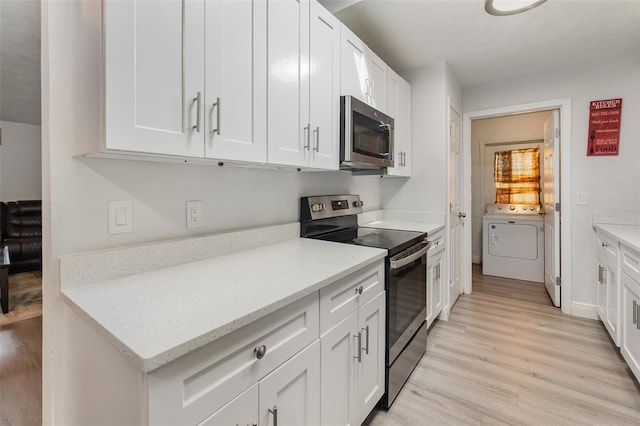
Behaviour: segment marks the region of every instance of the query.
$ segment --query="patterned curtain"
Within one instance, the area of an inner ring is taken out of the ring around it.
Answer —
[[[530,149],[522,149],[498,152],[495,153],[494,164],[494,176],[496,195],[496,203],[529,204],[539,204],[540,186],[539,148],[532,148]]]

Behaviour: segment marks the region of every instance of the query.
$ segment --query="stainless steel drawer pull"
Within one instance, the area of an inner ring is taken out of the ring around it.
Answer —
[[[278,421],[277,416],[278,411],[277,410],[277,406],[273,406],[275,407],[268,409],[268,412],[273,415],[273,426],[277,426]]]
[[[640,329],[640,304],[636,303],[636,311],[635,309],[636,315],[636,326],[639,331]]]
[[[598,282],[601,284],[603,284],[603,267],[600,265],[598,265]]]
[[[304,148],[305,149],[309,150],[310,146],[310,124],[309,124],[303,128],[303,138],[305,139],[305,143]]]
[[[315,145],[313,149],[315,152],[319,152],[319,126],[317,126],[313,133],[315,134]]]
[[[365,341],[366,345],[364,349],[366,355],[370,354],[369,353],[369,327],[368,325],[364,328],[362,328],[362,331],[366,332],[366,337]]]
[[[267,349],[265,345],[259,345],[254,348],[254,354],[256,359],[260,360],[265,356]]]
[[[361,333],[359,333],[353,337],[358,339],[357,351],[357,355],[354,355],[353,358],[357,359],[360,364],[362,362],[362,358],[361,354],[362,350],[362,337]]]
[[[358,287],[355,290],[356,294],[361,295],[363,293],[363,289],[364,290],[362,285]]]
[[[633,314],[632,323],[637,325],[638,323],[638,304],[634,299],[633,304]]]
[[[191,128],[196,130],[196,132],[200,132],[200,128],[201,104],[201,92],[197,92],[197,97],[193,98],[193,102],[196,102],[197,106],[196,110],[197,112],[196,124]]]

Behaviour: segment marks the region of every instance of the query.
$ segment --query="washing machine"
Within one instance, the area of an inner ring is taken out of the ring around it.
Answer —
[[[484,275],[489,275],[538,282],[544,282],[544,217],[540,213],[540,207],[520,204],[489,204],[483,219],[483,255],[482,262]]]

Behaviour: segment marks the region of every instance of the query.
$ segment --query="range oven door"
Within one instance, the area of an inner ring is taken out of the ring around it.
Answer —
[[[417,244],[389,259],[388,302],[387,316],[388,320],[388,365],[392,364],[426,319],[426,288],[427,252],[431,246],[430,242],[425,241]]]

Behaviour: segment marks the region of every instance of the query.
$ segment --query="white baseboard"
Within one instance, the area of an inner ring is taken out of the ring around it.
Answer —
[[[597,311],[597,307],[595,305],[576,302],[571,302],[571,315],[573,316],[585,318],[598,320],[599,318]]]
[[[472,255],[472,263],[476,264],[480,264],[481,263],[480,256],[478,255]]]

